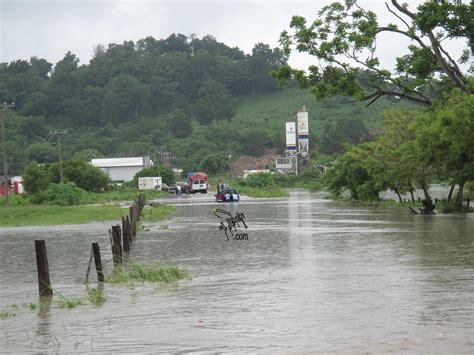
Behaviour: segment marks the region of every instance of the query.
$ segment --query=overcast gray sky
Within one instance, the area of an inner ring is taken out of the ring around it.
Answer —
[[[168,37],[171,33],[195,34],[200,38],[208,34],[231,47],[237,46],[246,53],[250,53],[255,43],[262,42],[274,47],[278,46],[278,40],[281,30],[288,29],[292,15],[301,15],[312,21],[321,7],[331,1],[233,1],[223,0],[209,1],[109,0],[0,0],[0,62],[8,62],[18,59],[28,59],[33,56],[44,58],[53,63],[59,61],[68,50],[79,56],[81,64],[87,64],[91,58],[93,46],[97,44],[121,43],[127,40],[135,41],[150,36],[159,39]],[[378,41],[380,48],[379,55],[383,64],[393,65],[393,58],[402,53],[408,43],[395,36],[387,35]],[[380,14],[380,23],[396,22],[396,19],[388,15],[383,1],[358,1],[365,7]],[[304,55],[291,54],[290,64],[304,69],[315,59]],[[413,10],[420,1],[407,1]],[[458,42],[454,47],[461,47],[462,43]]]

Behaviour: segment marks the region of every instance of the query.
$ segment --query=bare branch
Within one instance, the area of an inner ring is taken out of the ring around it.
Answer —
[[[396,86],[404,90],[405,92],[412,93],[415,95],[419,96],[422,100],[426,101],[430,101],[430,99],[426,96],[419,92],[415,90],[410,89],[399,82],[398,82],[389,75],[390,76],[384,75],[386,74],[382,71],[376,68],[368,66],[367,64],[359,59],[355,56],[354,52],[352,56],[347,55],[356,62],[373,71],[377,73],[382,78],[389,81],[390,82]],[[380,88],[377,89],[381,90]]]
[[[414,19],[415,18],[415,14],[411,12],[406,8],[398,3],[397,0],[391,0],[392,3],[397,9],[398,10],[406,15],[412,19]]]
[[[396,16],[396,17],[406,25],[409,30],[410,28],[410,27],[408,23],[401,17],[390,8],[387,2],[385,2],[387,8],[389,12]]]
[[[445,72],[453,83],[459,88],[464,91],[466,91],[466,87],[464,83],[464,78],[462,75],[459,77],[455,69],[447,63],[442,54],[440,50],[444,50],[441,45],[435,37],[432,31],[428,31],[427,34],[430,40],[432,45],[432,49],[436,57],[438,64],[440,64]]]
[[[372,104],[382,96],[382,94],[377,93],[375,98],[373,98],[370,102],[365,105],[365,109],[366,108]]]
[[[440,47],[439,47],[442,53],[446,56],[456,72],[456,73],[464,82],[464,76],[459,68],[457,64],[452,58],[449,54],[449,53],[445,51],[443,47],[440,44]]]
[[[395,28],[387,27],[379,27],[376,32],[378,33],[385,32],[393,32],[401,34],[409,38],[414,40],[419,43],[421,47],[425,49],[429,49],[429,48],[418,36],[414,35],[411,34],[405,31],[400,30]]]

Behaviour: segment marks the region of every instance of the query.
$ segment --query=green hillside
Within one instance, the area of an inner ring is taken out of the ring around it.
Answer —
[[[236,102],[236,113],[229,122],[217,122],[207,126],[194,122],[192,136],[184,139],[176,139],[170,142],[170,149],[174,153],[177,163],[193,161],[197,157],[196,151],[200,151],[202,155],[214,153],[221,153],[226,156],[230,152],[237,154],[259,155],[266,149],[275,149],[283,154],[285,147],[285,122],[292,120],[297,112],[304,106],[309,113],[310,145],[313,151],[321,150],[321,139],[339,122],[346,123],[347,134],[353,132],[351,124],[355,122],[360,124],[375,135],[383,126],[383,112],[394,107],[407,107],[407,103],[396,103],[386,98],[381,98],[369,107],[350,98],[335,97],[319,102],[307,91],[294,87],[271,93],[242,97]],[[363,138],[371,138],[369,134]]]
[[[21,174],[30,161],[46,164],[59,161],[57,135],[52,140],[51,131],[66,132],[60,141],[63,160],[77,159],[88,161],[92,158],[150,155],[155,162],[164,162],[187,171],[199,169],[213,173],[227,171],[229,152],[235,159],[241,155],[259,156],[267,149],[275,149],[282,154],[285,148],[285,122],[292,119],[297,111],[306,105],[310,119],[310,151],[328,155],[343,153],[343,143],[358,143],[372,139],[382,125],[382,112],[398,104],[383,97],[368,107],[347,97],[331,97],[319,102],[306,90],[291,86],[282,90],[270,74],[286,63],[287,58],[280,49],[257,43],[249,54],[216,41],[211,35],[201,39],[174,34],[166,39],[156,40],[150,37],[135,42],[127,41],[120,45],[111,43],[107,49],[96,52],[89,64],[79,66],[79,58],[70,52],[54,65],[41,58],[0,63],[0,102],[15,102],[15,107],[5,113],[9,172],[14,175]]]

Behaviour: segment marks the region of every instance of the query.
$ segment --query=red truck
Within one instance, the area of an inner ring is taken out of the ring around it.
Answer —
[[[187,192],[192,193],[200,192],[203,193],[207,193],[209,187],[208,182],[208,178],[207,174],[200,172],[196,172],[198,173],[189,173],[188,175],[187,188]]]

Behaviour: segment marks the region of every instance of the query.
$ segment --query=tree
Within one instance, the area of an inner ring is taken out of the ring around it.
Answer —
[[[94,192],[99,192],[106,188],[110,180],[108,176],[98,168],[91,165],[87,162],[80,160],[71,160],[63,162],[63,169],[64,179],[70,182],[74,182],[76,186],[87,191]],[[60,180],[59,165],[60,164],[56,163],[51,166],[50,171],[49,179],[51,183],[59,183]]]
[[[166,122],[168,130],[177,138],[183,138],[188,136],[192,134],[191,117],[187,114],[181,109],[177,109],[166,116]]]
[[[39,163],[51,163],[57,161],[58,157],[58,150],[49,143],[36,143],[31,145],[26,149],[26,153],[29,160],[33,160]]]
[[[205,81],[199,91],[198,98],[194,104],[194,109],[193,111],[195,116],[201,123],[208,124],[216,120],[230,120],[235,113],[234,106],[232,98],[223,84],[213,80]]]
[[[352,116],[334,121],[329,121],[324,124],[322,136],[318,144],[318,150],[323,153],[329,154],[342,153],[344,144],[357,144],[366,141],[368,138],[368,132],[364,125],[363,120],[359,117]]]
[[[229,167],[229,159],[222,153],[218,153],[214,154],[211,154],[202,159],[199,165],[201,170],[205,171],[206,173],[214,175],[218,173],[222,173],[228,171]]]
[[[464,187],[470,181],[474,181],[474,95],[468,95],[457,90],[447,99],[445,104],[435,104],[432,110],[420,115],[417,127],[418,132],[417,139],[417,146],[420,158],[426,163],[435,166],[438,178],[453,187],[457,184],[459,188],[456,202],[457,208],[462,206]],[[452,197],[450,192],[448,200]]]
[[[366,167],[366,159],[370,148],[366,143],[353,147],[337,159],[332,167],[323,178],[323,183],[328,190],[337,196],[340,196],[346,192],[350,193],[350,198],[356,200],[365,200],[372,201],[379,200],[379,192],[384,189],[372,178]]]
[[[473,41],[474,35],[472,19],[474,15],[474,3],[464,4],[460,1],[431,0],[419,5],[416,12],[410,11],[407,5],[391,0],[391,5],[386,3],[387,11],[394,16],[398,24],[392,23],[380,25],[375,13],[359,6],[356,0],[347,0],[343,3],[335,2],[322,8],[316,20],[309,24],[303,16],[293,16],[290,25],[294,32],[283,31],[279,40],[288,55],[295,45],[297,51],[307,53],[316,57],[321,64],[310,66],[308,74],[285,65],[274,75],[283,82],[291,78],[297,79],[302,87],[308,88],[320,99],[332,95],[345,94],[363,101],[367,101],[369,105],[382,96],[406,99],[429,107],[434,101],[429,93],[437,93],[457,88],[462,92],[473,93],[474,87],[468,76],[462,69],[461,64],[468,62],[474,48]],[[382,66],[376,53],[378,36],[384,33],[396,34],[411,41],[407,54],[397,58],[396,71],[391,71]],[[459,60],[455,60],[445,47],[445,41],[459,38],[467,40],[468,44]]]
[[[48,175],[48,171],[47,167],[38,165],[35,161],[31,161],[28,165],[22,175],[23,183],[26,192],[33,195],[38,193],[46,189],[49,183]]]

